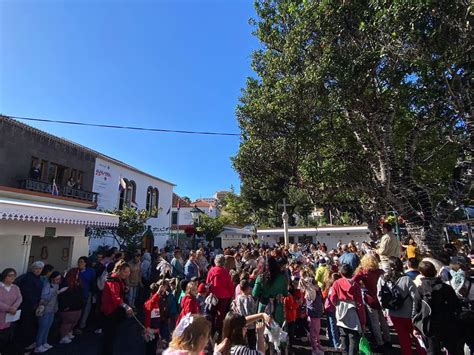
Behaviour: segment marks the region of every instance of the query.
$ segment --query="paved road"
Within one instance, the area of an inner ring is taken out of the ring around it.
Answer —
[[[102,342],[102,335],[94,334],[93,329],[88,328],[82,335],[78,335],[71,344],[63,344],[53,343],[54,348],[44,354],[51,355],[100,355],[100,351]],[[143,339],[141,335],[140,329],[133,319],[127,319],[120,326],[115,346],[116,346],[116,355],[144,355],[145,350]]]
[[[94,334],[93,329],[87,329],[83,334],[76,337],[71,344],[62,345],[55,342],[50,343],[55,347],[44,354],[51,355],[100,355],[100,349],[102,341],[102,335]],[[143,341],[141,335],[141,329],[137,323],[132,319],[128,319],[121,324],[119,331],[119,335],[115,345],[116,355],[144,355],[145,350]],[[310,355],[311,351],[309,343],[296,343],[296,349],[295,354],[300,355]],[[387,355],[397,355],[401,353],[398,348],[384,353]],[[328,346],[327,338],[322,333],[321,338],[322,345],[326,347]],[[391,335],[395,344],[397,340],[395,334]],[[328,355],[332,352],[326,352]]]

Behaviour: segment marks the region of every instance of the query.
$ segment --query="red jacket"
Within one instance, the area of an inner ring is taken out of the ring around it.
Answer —
[[[361,288],[359,284],[351,280],[347,279],[343,277],[339,279],[334,282],[332,287],[332,291],[329,296],[330,302],[337,307],[338,301],[354,301],[361,326],[364,327],[366,323],[366,317],[365,310],[362,298]]]
[[[105,315],[110,315],[120,307],[120,305],[124,303],[125,289],[125,284],[124,280],[120,279],[117,274],[113,274],[107,278],[104,287],[102,294],[101,312]]]
[[[365,300],[368,305],[373,309],[381,309],[381,306],[378,300],[377,293],[377,285],[379,277],[384,274],[384,271],[380,269],[372,270],[368,270],[362,269],[352,278],[357,284],[363,283],[367,291],[365,295]]]
[[[288,295],[288,296],[284,298],[285,314],[285,318],[287,322],[292,322],[296,321],[297,315],[297,311],[299,307],[299,305],[291,294]]]
[[[214,294],[218,298],[226,299],[227,298],[234,298],[234,285],[232,282],[230,274],[228,270],[221,266],[215,266],[211,268],[207,276],[206,283],[210,285],[210,292]]]
[[[302,293],[299,289],[296,289],[294,293],[293,297],[295,301],[298,306],[296,313],[296,317],[299,318],[306,318],[307,316],[307,314],[305,310],[306,309],[301,306],[304,304],[304,297]]]
[[[156,292],[149,300],[145,302],[144,307],[145,318],[144,323],[145,327],[149,328],[151,325],[152,313],[159,312],[159,307],[160,295]]]
[[[199,303],[196,297],[187,294],[182,298],[181,303],[181,311],[176,321],[176,325],[178,325],[182,317],[189,313],[194,314],[200,314]]]

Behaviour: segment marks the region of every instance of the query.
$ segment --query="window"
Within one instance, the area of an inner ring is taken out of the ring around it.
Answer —
[[[146,204],[146,209],[149,213],[150,215],[151,207],[152,191],[152,187],[148,187],[147,191]]]
[[[50,184],[51,183],[56,179],[57,175],[58,167],[56,164],[50,163],[48,169],[47,180]]]
[[[154,188],[150,186],[147,190],[146,208],[148,212],[151,217],[157,217],[158,215],[159,201],[159,192],[157,188]]]
[[[171,222],[172,225],[177,225],[178,223],[178,213],[177,211],[173,211],[172,213]]]
[[[30,170],[29,173],[29,177],[35,180],[39,180],[41,181],[43,180],[47,170],[47,162],[48,161],[42,160],[36,157],[32,157]]]
[[[131,181],[128,180],[124,178],[125,185],[126,185],[125,189],[121,190],[120,194],[119,205],[119,210],[122,210],[125,206],[130,208],[132,201],[135,202],[136,186],[135,182],[131,180]]]
[[[136,196],[136,184],[133,180],[129,180],[127,184],[127,198],[128,206],[132,205],[131,204],[131,202],[134,202],[135,204]]]

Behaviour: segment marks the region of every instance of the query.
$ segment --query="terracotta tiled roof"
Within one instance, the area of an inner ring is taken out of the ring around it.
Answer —
[[[187,201],[183,199],[179,196],[177,194],[173,193],[173,196],[172,207],[176,208],[178,203],[178,199],[180,202],[180,208],[185,207],[191,207],[191,206]]]
[[[211,208],[216,208],[216,204],[214,203],[212,203],[202,200],[199,199],[189,204],[194,207],[195,206],[199,208],[208,208],[213,207]]]

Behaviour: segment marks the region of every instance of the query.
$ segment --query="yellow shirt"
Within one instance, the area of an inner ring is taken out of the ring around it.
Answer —
[[[414,258],[416,258],[416,246],[412,245],[408,245],[406,248],[406,251],[407,259]]]

